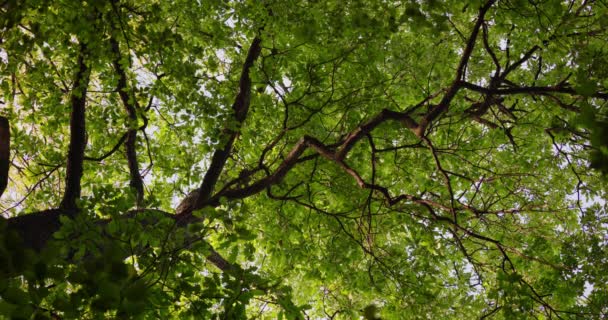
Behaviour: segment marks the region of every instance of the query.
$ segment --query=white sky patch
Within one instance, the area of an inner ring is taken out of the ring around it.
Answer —
[[[3,49],[0,49],[0,60],[4,63],[8,63],[8,56],[7,52]]]
[[[139,65],[139,63],[136,56],[134,54],[133,56],[133,60],[135,65],[135,69],[134,71],[136,78],[136,87],[139,89],[143,88],[150,87],[154,84],[155,80],[155,77],[153,73],[149,71],[145,68]]]
[[[468,274],[470,275],[469,283],[470,287],[470,289],[467,293],[467,295],[472,296],[478,296],[482,294],[483,294],[483,286],[475,271],[473,266],[468,260],[464,259],[462,261],[464,265],[463,266],[463,271]]]
[[[224,24],[229,27],[232,28],[234,28],[236,24],[236,20],[232,17],[234,16],[232,15],[225,20]]]
[[[582,295],[582,298],[586,298],[590,296],[594,290],[594,285],[591,283],[587,281],[585,281],[584,286],[584,291]]]
[[[286,87],[290,89],[291,89],[291,87],[292,83],[290,79],[285,76],[283,76],[282,79],[282,84]]]
[[[268,85],[265,89],[265,93],[271,95],[275,95],[273,96],[279,95],[283,96],[287,93],[290,93],[293,89],[291,80],[285,76],[283,76],[280,82],[277,81],[272,84],[272,86]]]
[[[484,78],[482,78],[478,80],[475,84],[479,86],[486,87],[488,85],[488,81]]]
[[[506,51],[505,50],[507,49],[507,45],[508,43],[507,39],[503,38],[502,37],[499,41],[499,46],[500,50]]]
[[[555,64],[544,64],[543,68],[544,70],[542,71],[547,72],[554,70],[555,69],[557,65]]]
[[[203,85],[200,90],[201,92],[202,90],[202,92],[205,97],[212,98],[213,96],[210,91],[206,90]]]

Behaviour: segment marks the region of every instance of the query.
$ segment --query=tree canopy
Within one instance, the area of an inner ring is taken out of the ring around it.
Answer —
[[[601,0],[344,1],[280,0],[249,1],[206,0],[80,0],[4,0],[0,10],[0,203],[4,218],[0,223],[0,315],[15,319],[189,319],[471,319],[571,319],[608,317],[608,216],[605,199],[608,168],[608,6]]]

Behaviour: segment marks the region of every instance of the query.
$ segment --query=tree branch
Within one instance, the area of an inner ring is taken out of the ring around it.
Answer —
[[[406,113],[402,113],[385,109],[376,116],[364,124],[357,128],[347,136],[338,152],[336,154],[336,158],[342,160],[345,156],[360,139],[384,122],[388,120],[393,120],[400,121],[409,129],[419,136],[419,125]]]
[[[8,119],[0,115],[0,198],[7,187],[8,182],[10,162],[10,128]]]
[[[295,165],[300,162],[300,157],[308,147],[314,150],[323,157],[338,164],[346,172],[354,178],[359,186],[363,188],[373,188],[361,178],[359,174],[345,163],[344,159],[348,153],[361,138],[368,134],[381,124],[390,120],[403,122],[403,125],[420,137],[420,128],[416,122],[411,118],[407,112],[400,112],[384,109],[369,121],[361,125],[349,133],[343,141],[330,147],[325,145],[315,138],[309,136],[305,136],[298,141],[279,166],[274,173],[267,176],[243,188],[223,190],[211,197],[193,207],[190,211],[202,208],[207,205],[216,206],[220,197],[225,197],[231,199],[241,199],[256,194],[269,187],[280,182],[291,168]]]
[[[508,74],[513,71],[520,66],[525,62],[531,58],[532,56],[536,51],[541,49],[540,47],[535,45],[529,50],[517,61],[513,64],[512,65],[508,65],[501,76],[499,76],[503,79],[505,79]]]
[[[549,96],[554,93],[559,93],[573,95],[581,95],[573,89],[562,85],[548,86],[511,87],[509,88],[492,89],[473,84],[462,80],[459,85],[464,88],[481,93],[492,95],[508,95],[519,94],[542,95]],[[596,98],[600,98],[598,99],[608,100],[608,93],[602,92],[597,92],[589,96]]]
[[[113,64],[114,68],[119,76],[117,90],[129,117],[129,128],[125,145],[126,149],[126,154],[130,175],[130,185],[136,192],[137,205],[140,206],[142,204],[144,197],[144,193],[143,180],[139,170],[139,166],[137,158],[136,146],[137,134],[137,129],[133,127],[137,124],[137,110],[139,107],[135,96],[130,97],[128,93],[127,82],[127,76],[120,62],[121,58],[120,49],[118,43],[112,36],[109,41],[114,55]]]
[[[440,102],[426,114],[420,122],[420,129],[423,135],[428,125],[442,113],[446,111],[450,103],[457,93],[460,88],[460,82],[464,80],[465,70],[474,48],[477,37],[484,22],[485,15],[491,6],[494,4],[495,0],[490,0],[480,9],[476,23],[468,40],[457,69],[456,75],[453,82]]]
[[[126,140],[128,137],[129,132],[125,132],[111,150],[99,157],[94,157],[86,156],[85,155],[84,160],[91,161],[96,161],[98,162],[103,160],[115,153]]]
[[[223,147],[217,149],[213,154],[210,165],[204,177],[200,188],[196,191],[198,194],[194,203],[183,203],[178,206],[184,208],[181,213],[187,215],[197,208],[203,207],[205,203],[211,196],[232,149],[234,143],[238,135],[238,130],[234,130],[227,126],[223,131],[224,133],[225,143]],[[261,51],[261,40],[255,36],[252,42],[243,66],[239,83],[239,90],[232,107],[237,126],[240,126],[245,119],[249,109],[251,90],[250,70]]]
[[[76,201],[80,197],[81,191],[81,178],[83,174],[83,163],[86,144],[85,109],[86,97],[89,80],[90,72],[84,60],[85,56],[86,46],[81,42],[78,59],[78,70],[76,74],[72,90],[70,103],[71,105],[70,128],[70,141],[67,160],[66,183],[65,193],[61,202],[60,207],[67,210],[70,214],[74,214],[77,208]]]

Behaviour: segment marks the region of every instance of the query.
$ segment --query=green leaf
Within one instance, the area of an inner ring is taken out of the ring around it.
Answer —
[[[592,96],[597,92],[598,88],[597,82],[591,79],[586,79],[576,85],[574,89],[579,94],[587,97]]]

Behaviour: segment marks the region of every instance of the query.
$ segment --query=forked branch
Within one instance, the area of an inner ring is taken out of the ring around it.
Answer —
[[[439,103],[439,104],[432,108],[420,121],[420,126],[423,135],[426,130],[427,126],[441,114],[447,110],[453,98],[454,98],[461,87],[459,83],[464,80],[465,71],[473,51],[479,32],[483,25],[486,13],[495,2],[495,0],[488,0],[484,6],[480,8],[477,20],[474,26],[459,63],[455,77],[451,85]]]

